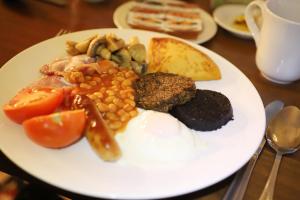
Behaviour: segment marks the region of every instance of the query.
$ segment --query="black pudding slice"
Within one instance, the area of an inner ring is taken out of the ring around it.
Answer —
[[[182,122],[188,127],[200,131],[208,131],[215,130],[222,127],[224,125],[229,121],[233,119],[233,113],[231,104],[228,98],[221,93],[209,90],[201,90],[197,89],[195,97],[188,102],[182,105],[175,106],[170,112],[171,116],[172,115]]]

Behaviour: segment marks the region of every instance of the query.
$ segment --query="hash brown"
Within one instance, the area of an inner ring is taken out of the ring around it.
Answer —
[[[148,59],[149,57],[148,73],[159,72],[163,72],[176,74],[187,77],[191,78],[196,81],[203,80],[216,80],[221,79],[221,75],[220,71],[218,67],[211,58],[209,58],[206,54],[191,46],[179,40],[172,38],[152,38],[150,42],[149,48],[149,52]]]

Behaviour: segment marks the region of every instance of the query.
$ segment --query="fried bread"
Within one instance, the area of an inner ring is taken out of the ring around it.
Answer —
[[[221,78],[221,74],[219,69],[212,59],[207,56],[206,54],[191,46],[179,40],[172,38],[152,38],[150,42],[148,59],[149,61],[148,69],[148,73],[158,72],[162,72],[171,73],[191,78],[196,81],[201,80],[217,80]]]

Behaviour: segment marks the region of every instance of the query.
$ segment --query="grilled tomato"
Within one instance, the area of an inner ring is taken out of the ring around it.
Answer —
[[[22,90],[6,104],[4,105],[3,110],[7,117],[13,121],[17,123],[21,123],[25,120],[29,119],[36,116],[44,115],[52,113],[62,102],[64,97],[64,90],[60,88],[52,89],[54,88],[26,88]]]
[[[86,120],[86,116],[84,111],[85,110],[82,109],[78,110],[66,111],[55,113],[48,115],[34,117],[23,122],[23,126],[28,137],[36,143],[42,146],[50,148],[61,148],[69,145],[73,143],[79,139],[83,136]]]

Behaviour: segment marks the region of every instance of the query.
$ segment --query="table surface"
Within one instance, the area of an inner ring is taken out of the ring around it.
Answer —
[[[4,0],[0,2],[0,47],[1,51],[0,62],[0,67],[15,55],[25,49],[39,42],[52,37],[62,28],[72,31],[77,31],[87,29],[115,27],[112,17],[115,9],[125,1],[123,0],[109,0],[99,3],[94,4],[88,3],[78,0],[69,0],[67,5],[63,6],[59,6],[34,0]],[[253,40],[247,40],[238,38],[218,27],[218,31],[215,37],[201,45],[219,54],[231,62],[241,70],[251,81],[258,91],[265,105],[276,99],[280,99],[284,101],[286,105],[295,105],[300,107],[300,83],[299,81],[286,85],[279,85],[268,81],[262,77],[257,68],[255,62],[255,54],[256,48]],[[300,199],[300,151],[290,155],[284,156],[278,174],[274,198],[280,200]],[[275,155],[274,151],[266,145],[256,164],[245,195],[244,199],[248,200],[258,199],[271,169]],[[16,176],[31,182],[37,183],[57,192],[73,199],[94,199],[85,196],[79,195],[53,187],[31,176],[16,166],[6,158],[0,150],[0,170]],[[216,200],[222,198],[233,178],[232,176],[210,187],[193,193],[178,197],[172,199],[199,199]],[[201,7],[211,13],[211,11],[208,0],[190,1],[198,3]],[[248,104],[251,105],[251,99]]]

